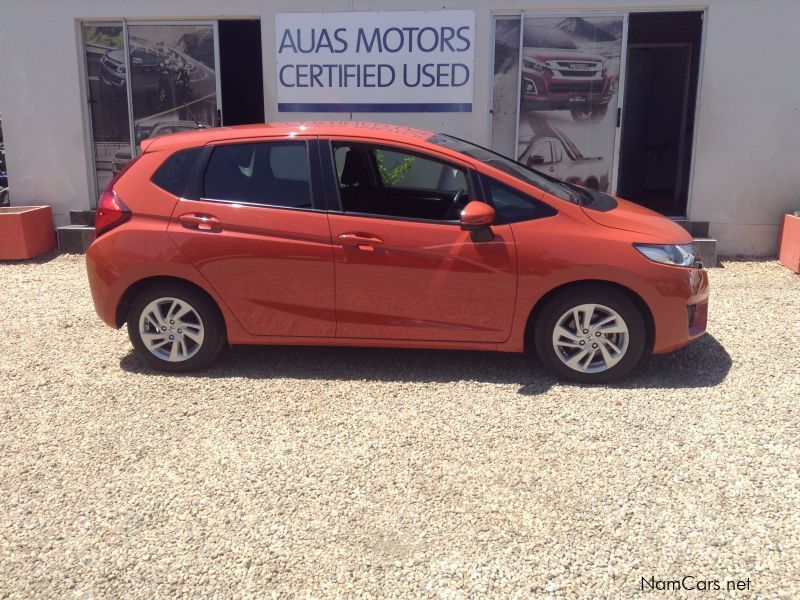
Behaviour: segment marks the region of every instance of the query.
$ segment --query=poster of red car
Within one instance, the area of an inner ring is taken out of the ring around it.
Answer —
[[[497,20],[495,27],[495,53],[493,131],[501,134],[492,144],[499,150],[511,153],[523,164],[568,182],[608,192],[613,159],[618,87],[624,20],[622,16],[558,17],[525,15],[521,17]],[[509,139],[512,128],[516,137],[513,149]]]

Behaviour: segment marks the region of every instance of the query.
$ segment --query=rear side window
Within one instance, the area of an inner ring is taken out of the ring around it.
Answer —
[[[482,176],[482,185],[496,211],[496,224],[505,224],[553,216],[558,213],[553,207],[500,182],[490,177]]]
[[[303,141],[281,141],[223,145],[215,147],[205,171],[203,183],[203,197],[207,199],[249,203],[291,208],[312,208],[309,162],[307,144]]]
[[[283,179],[304,182],[308,183],[310,179],[308,158],[306,145],[303,141],[302,143],[291,143],[279,145],[271,145],[271,150],[269,154],[270,167],[273,175],[277,179]]]
[[[154,184],[163,189],[176,196],[182,196],[186,189],[187,184],[193,168],[202,148],[192,148],[174,153],[160,166],[151,179]]]

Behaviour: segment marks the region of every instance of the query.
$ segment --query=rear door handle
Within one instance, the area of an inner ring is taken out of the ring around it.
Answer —
[[[349,232],[338,235],[338,238],[343,245],[354,246],[362,250],[369,251],[374,251],[374,247],[383,243],[382,239],[372,234],[364,233]]]
[[[197,230],[213,232],[222,230],[221,221],[216,217],[212,215],[193,213],[179,215],[178,220],[185,228]]]

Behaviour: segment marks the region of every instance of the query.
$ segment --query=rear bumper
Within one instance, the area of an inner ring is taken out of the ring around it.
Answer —
[[[122,292],[114,284],[118,279],[118,274],[110,268],[108,260],[103,256],[103,252],[96,240],[88,249],[86,253],[86,263],[89,285],[96,312],[103,322],[114,328],[119,328],[116,317],[116,311]]]
[[[685,346],[702,336],[706,332],[709,302],[708,274],[702,269],[690,269],[660,265],[653,263],[643,275],[643,279],[650,281],[653,285],[651,298],[646,299],[652,312],[654,329],[653,354],[659,354],[670,352]]]

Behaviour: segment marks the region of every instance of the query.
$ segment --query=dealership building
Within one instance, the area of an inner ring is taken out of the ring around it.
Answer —
[[[699,238],[715,239],[719,254],[774,255],[783,213],[800,210],[800,85],[791,63],[800,55],[797,33],[800,9],[798,0],[709,0],[701,4],[656,0],[508,0],[504,1],[276,0],[164,0],[158,3],[91,0],[18,2],[0,2],[0,49],[4,58],[0,91],[0,112],[11,205],[49,204],[58,227],[70,224],[71,212],[92,210],[104,186],[137,153],[144,139],[196,128],[276,121],[342,120],[388,122],[452,134],[494,149],[557,178],[622,196],[683,222]]]

